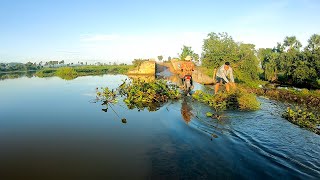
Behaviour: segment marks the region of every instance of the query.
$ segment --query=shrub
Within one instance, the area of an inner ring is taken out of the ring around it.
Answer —
[[[78,74],[77,73],[73,68],[69,67],[61,67],[63,68],[59,68],[56,72],[55,74],[61,78],[67,80],[75,79],[76,78]]]

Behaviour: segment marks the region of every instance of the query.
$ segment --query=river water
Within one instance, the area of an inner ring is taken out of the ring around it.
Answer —
[[[259,98],[262,104],[261,110],[253,112],[226,111],[224,120],[218,121],[205,117],[205,113],[212,110],[205,105],[195,102],[189,97],[183,98],[179,101],[168,103],[155,112],[132,110],[128,110],[121,100],[113,107],[113,111],[104,112],[105,106],[95,100],[96,87],[104,87],[115,88],[127,77],[122,75],[83,76],[68,82],[57,77],[46,78],[24,77],[0,81],[0,179],[320,179],[320,136],[300,128],[281,118],[281,112],[285,109],[285,105],[267,99]],[[195,89],[208,89],[197,84]],[[120,118],[127,118],[127,123],[122,123]]]

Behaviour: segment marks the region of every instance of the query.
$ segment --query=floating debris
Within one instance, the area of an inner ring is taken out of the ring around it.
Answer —
[[[123,118],[121,119],[122,123],[125,123],[123,124],[127,123],[127,120],[125,118]]]

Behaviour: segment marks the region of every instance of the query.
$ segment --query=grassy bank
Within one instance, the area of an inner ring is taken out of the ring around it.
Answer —
[[[127,65],[109,65],[105,66],[87,66],[71,67],[51,68],[46,68],[39,71],[35,74],[39,77],[47,77],[58,76],[64,79],[73,79],[80,76],[96,75],[111,74],[126,74],[129,70],[133,68],[133,66]]]
[[[247,90],[260,96],[264,96],[274,100],[291,103],[309,108],[316,108],[320,109],[319,105],[320,103],[320,90],[312,90],[302,89],[301,91],[292,89],[274,89],[255,88],[251,88]]]

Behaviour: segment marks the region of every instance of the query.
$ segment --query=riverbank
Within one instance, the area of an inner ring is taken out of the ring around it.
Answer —
[[[36,76],[41,77],[46,77],[59,76],[59,73],[57,74],[58,71],[64,69],[64,71],[72,71],[72,74],[71,74],[67,72],[61,74],[69,75],[73,78],[75,78],[81,76],[95,75],[112,74],[126,74],[129,70],[133,69],[133,66],[129,65],[107,65],[103,66],[87,66],[71,67],[51,68],[46,68],[39,71],[37,71]]]

